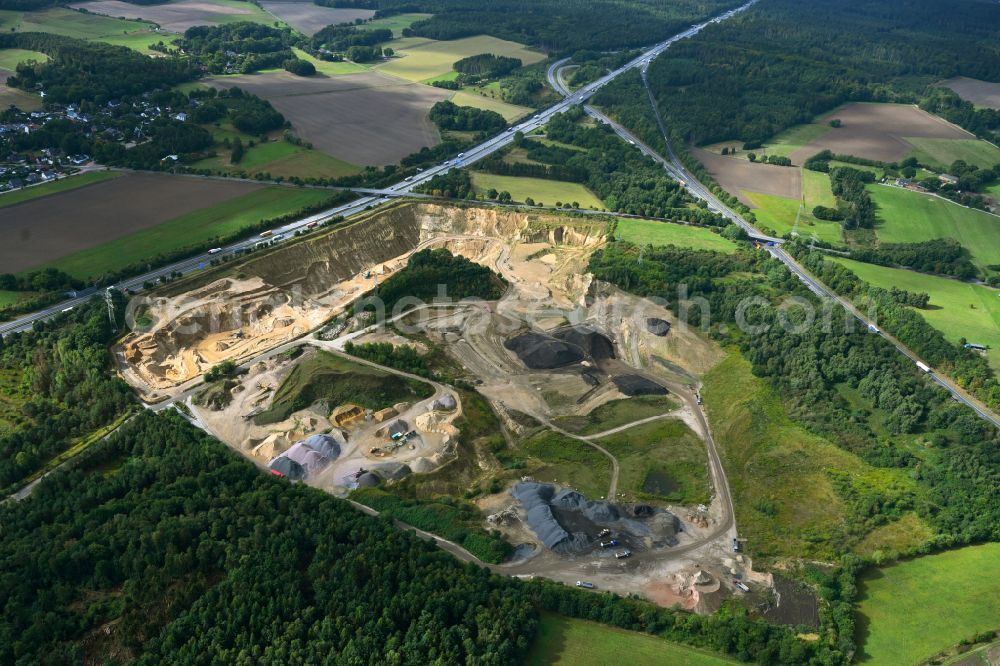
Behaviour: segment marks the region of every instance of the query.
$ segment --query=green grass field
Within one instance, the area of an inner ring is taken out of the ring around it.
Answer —
[[[667,501],[687,505],[707,504],[711,498],[711,490],[705,443],[680,420],[660,420],[636,427],[602,438],[597,441],[619,460],[619,492],[626,494],[626,501],[647,500]]]
[[[337,62],[324,61],[314,57],[298,48],[292,48],[293,51],[297,57],[312,63],[315,67],[318,73],[327,76],[338,76],[346,74],[358,73],[370,70],[366,66],[347,61]]]
[[[34,60],[38,62],[47,62],[49,58],[44,53],[23,49],[0,49],[0,69],[4,69],[10,71],[15,71],[18,63],[30,60]]]
[[[27,201],[105,181],[121,176],[123,172],[111,171],[93,171],[38,185],[0,194],[0,208],[6,207]]]
[[[616,238],[639,245],[673,245],[702,250],[709,250],[727,253],[735,252],[737,248],[736,244],[707,228],[668,223],[652,220],[645,220],[629,218],[622,218],[618,221],[615,233]]]
[[[913,154],[921,163],[937,166],[946,171],[955,160],[963,160],[970,164],[974,164],[982,168],[989,168],[1000,163],[1000,149],[985,141],[977,139],[942,139],[906,137],[907,141],[915,147]]]
[[[715,441],[727,473],[741,535],[748,539],[747,550],[754,556],[832,559],[844,551],[843,528],[849,515],[825,471],[832,468],[862,476],[871,469],[858,458],[791,421],[780,398],[766,382],[754,376],[748,362],[735,351],[705,375],[702,393]]]
[[[243,171],[249,174],[268,173],[273,176],[309,178],[337,177],[359,173],[360,168],[321,152],[295,145],[283,140],[258,144],[247,150],[242,160],[237,165],[230,164],[230,152],[220,147],[217,156],[201,160],[193,165],[197,168],[220,170],[231,173]],[[219,132],[219,138],[227,132],[223,130]]]
[[[876,234],[881,241],[889,243],[911,243],[943,238],[953,238],[969,250],[975,263],[982,266],[1000,263],[1000,218],[981,211],[966,208],[942,198],[894,187],[872,185],[867,188],[879,209],[878,215],[883,222],[876,227]]]
[[[440,41],[417,38],[405,38],[390,42],[386,45],[396,50],[397,56],[384,64],[375,66],[378,71],[413,81],[427,81],[451,72],[453,63],[465,57],[486,53],[520,58],[525,66],[545,59],[545,54],[529,49],[521,44],[488,36],[480,35],[451,41]]]
[[[585,416],[566,416],[555,419],[555,423],[564,430],[578,434],[592,434],[605,431],[621,425],[668,412],[677,408],[678,403],[668,396],[639,396],[615,400],[600,405]]]
[[[591,499],[604,498],[608,491],[611,478],[611,462],[606,456],[586,443],[546,429],[530,437],[521,444],[521,451],[533,459],[535,464],[530,467],[530,475],[538,481],[556,483],[574,488]]]
[[[669,642],[655,636],[620,629],[588,621],[547,614],[542,614],[538,634],[525,662],[530,666],[611,666],[621,664],[629,664],[635,666],[717,666],[738,663],[712,653]]]
[[[450,101],[460,106],[468,106],[496,112],[503,116],[509,123],[532,112],[531,108],[512,104],[496,99],[472,92],[457,91]]]
[[[394,37],[398,38],[401,37],[402,30],[409,27],[415,22],[426,18],[430,18],[433,14],[419,13],[404,13],[384,18],[376,19],[358,26],[361,29],[380,29],[387,28],[393,31]]]
[[[501,191],[508,191],[515,201],[523,202],[528,197],[533,198],[536,204],[552,206],[558,203],[577,202],[583,208],[604,209],[604,204],[591,192],[581,184],[535,178],[506,176],[473,172],[472,177],[475,192],[482,195],[492,188]]]
[[[126,46],[136,50],[149,53],[148,46],[160,41],[169,42],[177,36],[172,33],[156,32],[154,25],[148,22],[115,18],[57,7],[33,12],[23,12],[5,11],[0,12],[0,28],[8,32],[12,28],[19,32],[45,32],[83,39],[97,41]]]
[[[258,190],[215,206],[203,209],[102,245],[61,258],[45,265],[55,267],[81,279],[120,269],[125,266],[153,258],[158,254],[205,242],[219,236],[230,234],[265,219],[275,217],[321,201],[331,195],[328,191],[275,186]]]
[[[867,573],[861,578],[858,629],[861,651],[859,662],[878,665],[915,665],[977,633],[1000,628],[1000,543],[991,543],[921,557]]]
[[[956,342],[963,337],[969,342],[988,345],[987,358],[994,369],[1000,371],[1000,291],[983,286],[907,270],[873,265],[838,257],[833,259],[850,269],[863,280],[878,287],[887,288],[895,287],[915,292],[927,292],[930,296],[930,309],[917,311],[930,324],[942,332],[949,341]]]
[[[811,184],[808,189],[808,194],[812,196],[820,195],[813,202],[806,198],[804,206],[797,200],[767,194],[745,191],[746,196],[752,201],[755,207],[753,211],[760,227],[768,227],[781,236],[795,229],[801,237],[808,238],[815,234],[818,239],[839,245],[843,244],[841,233],[842,229],[840,223],[816,219],[812,214],[813,208],[825,201],[829,203],[832,193],[827,196],[829,189],[829,178],[824,174],[816,174],[826,180],[826,192],[822,192],[822,184],[810,176]],[[804,178],[803,184],[804,196],[807,191]],[[798,215],[798,226],[796,230],[796,219]]]

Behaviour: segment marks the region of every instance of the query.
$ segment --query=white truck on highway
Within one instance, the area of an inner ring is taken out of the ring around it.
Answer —
[[[929,366],[921,361],[916,361],[916,367],[922,371],[926,373],[930,373],[931,369]]]

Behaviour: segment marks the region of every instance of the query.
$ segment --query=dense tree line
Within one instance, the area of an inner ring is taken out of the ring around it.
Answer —
[[[961,99],[954,91],[944,88],[936,88],[920,101],[920,108],[931,113],[941,116],[986,140],[997,142],[1000,131],[1000,110],[983,107],[976,107],[973,103]]]
[[[21,408],[22,422],[11,431],[0,433],[0,488],[9,490],[11,485],[22,481],[68,447],[72,442],[111,422],[135,403],[127,385],[109,371],[110,361],[106,348],[113,336],[106,307],[101,299],[68,312],[53,323],[36,323],[34,331],[10,335],[0,343],[0,369],[16,378],[14,386],[25,392]]]
[[[469,82],[487,79],[492,79],[507,75],[522,66],[522,61],[516,58],[485,53],[460,59],[453,64],[453,69],[466,77]]]
[[[533,155],[541,160],[567,167],[585,170],[588,174],[584,184],[602,200],[610,211],[664,218],[670,217],[694,202],[680,184],[670,178],[662,168],[635,148],[622,140],[606,124],[593,127],[578,123],[584,113],[577,106],[553,118],[546,127],[547,137],[585,150],[547,151],[533,147]],[[724,226],[724,218],[705,211],[704,215],[698,216],[698,222]]]
[[[295,57],[290,48],[299,42],[299,37],[289,28],[277,28],[249,22],[238,22],[214,26],[194,26],[186,30],[178,45],[187,53],[201,60],[212,73],[250,73],[266,68],[281,67],[285,62]]]
[[[922,88],[933,81],[959,74],[992,81],[1000,80],[1000,59],[995,30],[1000,14],[996,5],[960,0],[943,13],[937,0],[920,0],[904,4],[881,0],[846,0],[836,3],[813,0],[767,0],[731,20],[708,27],[694,38],[677,43],[666,56],[655,59],[647,75],[663,115],[681,145],[686,142],[705,143],[723,140],[764,141],[787,127],[811,121],[815,116],[848,101],[918,101]],[[627,81],[616,81],[601,91],[594,101],[599,104],[649,104],[643,91],[630,88]]]
[[[590,268],[596,277],[638,294],[665,298],[680,315],[685,304],[676,298],[678,285],[685,284],[693,304],[688,304],[687,319],[697,325],[703,310],[694,299],[705,298],[711,313],[710,333],[722,342],[736,344],[758,374],[777,388],[795,419],[875,466],[907,468],[922,491],[913,501],[915,510],[940,532],[925,547],[1000,539],[1000,450],[997,431],[921,376],[908,359],[894,352],[886,340],[865,330],[837,307],[829,327],[818,317],[812,325],[789,327],[780,322],[799,324],[806,320],[781,306],[785,294],[816,302],[806,288],[768,255],[747,250],[731,255],[674,248],[646,248],[640,264],[639,249],[619,241],[592,255]],[[814,274],[840,293],[859,294],[876,301],[878,322],[930,362],[952,369],[966,387],[996,392],[996,382],[983,358],[949,343],[909,308],[897,303],[889,291],[871,289],[844,268],[801,246],[796,254]],[[881,414],[878,421],[892,433],[922,433],[934,442],[934,455],[914,456],[893,437],[878,433],[871,427],[871,410],[848,404],[836,387],[843,384],[857,389]],[[877,504],[891,513],[857,515],[841,535],[831,535],[840,551],[863,537],[873,526],[887,522],[896,503],[911,500],[891,493]],[[738,309],[751,297],[757,297],[759,305],[742,311],[746,322],[762,328],[744,330],[736,325]]]
[[[503,116],[494,111],[465,106],[459,106],[450,101],[442,100],[434,104],[429,113],[429,117],[440,130],[473,131],[484,133],[494,133],[504,128],[507,123]]]
[[[352,25],[329,25],[314,34],[311,41],[312,47],[316,49],[325,49],[332,52],[346,53],[352,47],[358,46],[373,47],[393,39],[392,30],[383,28],[377,29],[361,29]]]
[[[923,272],[956,277],[962,279],[973,279],[979,273],[971,261],[969,251],[954,239],[944,238],[917,243],[895,244],[882,243],[876,248],[867,248],[853,249],[850,254],[852,259],[885,266],[900,266]]]
[[[126,47],[74,39],[46,33],[0,33],[0,48],[19,48],[39,51],[51,57],[47,63],[19,63],[15,76],[8,78],[8,85],[31,91],[44,90],[48,101],[63,103],[76,103],[91,101],[101,104],[125,96],[131,96],[180,83],[194,78],[196,71],[188,60],[176,58],[151,58]]]
[[[474,196],[472,181],[467,170],[452,169],[447,172],[435,176],[417,188],[419,192],[447,198],[467,199]]]
[[[440,297],[453,301],[469,298],[488,300],[498,300],[506,287],[505,281],[489,269],[471,261],[460,255],[452,255],[446,248],[421,250],[411,255],[404,269],[386,279],[376,290],[375,297],[381,299],[388,314],[401,299],[416,299],[421,302],[429,303]]]
[[[423,356],[413,347],[409,345],[394,345],[390,343],[371,343],[355,344],[349,341],[345,346],[346,353],[371,361],[379,365],[389,367],[412,374],[429,378],[432,374]]]
[[[831,190],[837,198],[841,222],[845,229],[873,229],[876,221],[876,206],[865,186],[870,183],[874,182],[874,175],[869,171],[861,170],[848,167],[837,167],[830,171]]]
[[[64,291],[83,288],[83,282],[59,270],[52,267],[24,273],[16,274],[6,273],[0,274],[0,290],[11,291],[24,291],[47,292],[59,290]]]

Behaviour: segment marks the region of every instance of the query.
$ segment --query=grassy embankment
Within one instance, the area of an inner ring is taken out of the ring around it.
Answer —
[[[277,177],[290,178],[335,178],[358,173],[361,169],[340,159],[316,150],[294,145],[284,140],[279,139],[262,143],[257,143],[252,147],[246,148],[244,156],[238,164],[231,164],[230,160],[231,152],[220,145],[216,146],[217,155],[196,162],[193,166],[200,169],[208,169],[233,174],[243,172],[251,176],[264,173],[273,178]],[[246,147],[250,138],[226,128],[213,128],[217,140],[239,136]]]
[[[915,665],[952,646],[981,632],[1000,629],[1000,544],[994,543],[967,547],[917,558],[872,571],[862,576],[859,586],[860,591],[858,637],[861,650],[860,663],[879,665]]]
[[[638,245],[650,244],[655,246],[670,245],[729,253],[735,252],[737,248],[736,244],[707,228],[631,218],[623,218],[618,221],[615,231],[616,238]]]
[[[504,176],[474,172],[471,174],[474,188],[477,194],[485,194],[491,187],[499,192],[506,191],[510,193],[514,201],[522,202],[527,198],[532,198],[536,204],[552,206],[558,203],[578,203],[581,208],[602,210],[606,206],[582,184],[527,177]]]
[[[625,630],[593,622],[548,614],[542,614],[537,636],[526,660],[528,666],[608,666],[614,664],[631,664],[635,666],[657,666],[667,664],[671,666],[717,666],[738,663],[709,652],[669,642],[654,636]]]
[[[55,267],[81,279],[118,270],[125,266],[153,258],[158,255],[205,242],[217,237],[233,233],[264,220],[295,211],[323,200],[330,195],[328,191],[285,187],[270,187],[197,211],[96,247],[91,248],[48,263],[42,267]]]
[[[913,484],[896,471],[876,470],[824,438],[809,432],[790,418],[780,398],[765,381],[753,376],[749,363],[733,351],[726,359],[704,376],[703,395],[717,448],[727,471],[741,535],[748,538],[747,551],[757,556],[807,558],[835,560],[845,549],[847,523],[853,519],[848,508],[834,489],[827,470],[837,470],[850,473],[855,481],[880,487],[890,484]],[[900,550],[920,544],[927,536],[927,529],[914,529],[923,523],[915,517],[907,517],[911,529],[901,531],[894,528],[895,523],[878,528],[853,548],[862,551],[884,548]]]
[[[92,171],[81,174],[0,194],[0,208],[6,207],[58,193],[72,190],[89,185],[106,181],[121,176],[124,172],[114,171]]]
[[[873,285],[887,289],[895,287],[914,292],[927,292],[930,296],[929,308],[917,311],[930,324],[942,332],[949,341],[956,342],[963,338],[972,343],[989,345],[987,356],[994,370],[1000,370],[1000,299],[997,290],[980,285],[937,276],[923,274],[908,270],[878,266],[837,257],[832,259],[850,269],[863,280]]]
[[[604,498],[608,491],[611,477],[611,462],[606,456],[586,443],[549,430],[545,430],[534,435],[521,444],[521,452],[529,457],[529,474],[538,481],[556,483],[576,489],[591,499]]]
[[[331,409],[343,404],[351,403],[366,409],[379,410],[404,401],[411,402],[429,397],[434,393],[431,384],[398,376],[360,363],[356,363],[325,351],[318,351],[299,361],[275,392],[270,408],[259,415],[255,419],[258,424],[275,423],[285,419],[292,413],[321,401],[326,402]]]
[[[566,416],[555,419],[554,423],[564,430],[577,434],[588,435],[606,431],[625,424],[666,413],[678,407],[678,402],[668,396],[638,396],[606,402],[584,416]]]

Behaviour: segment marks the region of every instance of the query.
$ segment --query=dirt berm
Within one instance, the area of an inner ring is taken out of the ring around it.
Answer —
[[[320,325],[390,274],[404,267],[409,254],[418,248],[442,246],[492,268],[500,254],[502,244],[544,238],[555,244],[589,246],[603,243],[604,222],[584,221],[549,213],[404,202],[373,212],[358,220],[321,235],[283,245],[208,274],[178,283],[146,305],[140,312],[152,322],[147,331],[129,336],[117,350],[124,378],[146,394],[170,388],[195,377],[221,361],[247,358],[293,339]]]

